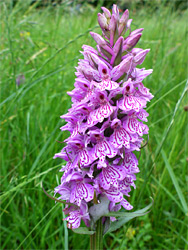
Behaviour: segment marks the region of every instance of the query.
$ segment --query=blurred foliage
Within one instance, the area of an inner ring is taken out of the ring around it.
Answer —
[[[185,0],[116,0],[118,1],[112,0],[100,0],[102,1],[96,0],[27,0],[26,2],[30,1],[30,5],[37,5],[38,8],[50,6],[63,5],[65,4],[70,7],[77,6],[77,8],[80,8],[87,5],[92,5],[90,6],[96,7],[101,1],[101,5],[102,5],[108,8],[111,8],[114,3],[118,5],[122,11],[128,8],[129,9],[138,9],[144,7],[149,7],[153,10],[156,10],[162,6],[166,6],[170,5],[175,10],[184,10],[188,8],[188,2]],[[19,1],[20,0],[4,0],[1,2],[5,1],[14,7]]]

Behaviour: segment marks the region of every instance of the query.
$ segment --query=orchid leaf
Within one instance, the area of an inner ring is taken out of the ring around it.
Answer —
[[[85,227],[80,227],[72,230],[74,233],[81,234],[93,235],[95,232],[96,231],[89,231],[89,229]]]
[[[130,217],[141,216],[149,212],[150,211],[146,211],[153,205],[153,200],[152,198],[152,203],[149,204],[149,205],[142,209],[138,210],[134,212],[110,212],[104,216],[108,217]]]
[[[132,219],[136,217],[142,216],[150,212],[151,211],[147,211],[150,209],[154,202],[152,198],[152,203],[151,203],[147,206],[144,208],[131,213],[123,212],[111,212],[104,216],[120,217],[116,221],[112,222],[109,228],[106,232],[107,233],[112,232],[118,229],[126,223]]]
[[[108,230],[110,226],[110,222],[111,224],[110,219],[109,217],[107,218],[106,218],[103,228],[103,235],[106,234],[106,233]]]

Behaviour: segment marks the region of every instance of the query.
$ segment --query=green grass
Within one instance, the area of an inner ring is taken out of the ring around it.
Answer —
[[[74,73],[78,58],[82,58],[80,52],[82,44],[96,45],[89,34],[89,30],[100,31],[96,26],[97,11],[88,10],[81,13],[68,10],[66,3],[62,6],[42,8],[30,7],[27,1],[20,1],[14,9],[7,2],[0,4],[1,36],[0,54],[1,60],[1,126],[0,130],[1,138],[1,249],[66,249],[69,243],[69,249],[89,249],[89,237],[75,234],[71,231],[66,229],[63,219],[61,204],[56,204],[43,193],[40,184],[42,180],[45,188],[51,195],[61,175],[58,171],[62,163],[51,158],[63,147],[57,141],[62,141],[67,137],[67,133],[61,133],[59,127],[65,123],[58,117],[65,113],[71,104],[70,99],[66,92],[72,90],[75,77]],[[161,5],[154,13],[149,8],[130,12],[133,19],[133,29],[144,27],[143,36],[138,45],[142,48],[150,48],[151,50],[142,66],[148,69],[153,68],[155,72],[143,82],[155,96],[148,106],[149,117],[150,137],[148,145],[143,149],[139,163],[141,172],[137,176],[137,190],[132,190],[130,200],[136,210],[145,206],[150,202],[149,197],[154,197],[154,205],[151,212],[146,216],[135,219],[114,233],[110,233],[103,238],[106,249],[188,249],[188,229],[187,184],[188,176],[187,172],[188,142],[188,113],[184,111],[183,107],[188,104],[188,96],[186,90],[187,66],[187,37],[186,22],[188,12],[174,12],[171,6],[165,7]],[[22,73],[25,77],[25,83],[16,88],[15,79]]]

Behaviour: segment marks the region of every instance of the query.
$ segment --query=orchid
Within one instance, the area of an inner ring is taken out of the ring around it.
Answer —
[[[143,85],[142,80],[153,72],[149,70],[137,68],[137,66],[142,64],[149,50],[149,49],[144,50],[139,48],[134,48],[137,44],[141,37],[143,29],[131,30],[131,25],[132,19],[129,19],[129,13],[127,9],[120,18],[118,7],[114,4],[111,12],[102,6],[103,14],[98,13],[98,21],[102,31],[102,36],[93,32],[89,32],[97,44],[96,49],[84,44],[82,52],[84,59],[80,59],[76,70],[75,89],[68,93],[72,99],[72,106],[65,115],[60,117],[68,123],[60,129],[63,131],[67,129],[70,133],[70,137],[65,140],[66,146],[58,153],[53,157],[65,160],[68,163],[62,167],[63,175],[61,179],[61,184],[55,188],[55,193],[61,194],[58,199],[64,200],[67,204],[64,211],[68,216],[66,219],[69,228],[73,229],[80,228],[81,218],[89,229],[96,230],[95,222],[101,217],[104,227],[107,220],[107,214],[113,213],[119,211],[122,207],[127,210],[131,210],[133,207],[125,197],[128,197],[132,187],[136,188],[134,181],[137,179],[135,174],[139,172],[137,156],[132,152],[140,150],[144,134],[148,134],[148,126],[143,122],[147,122],[148,113],[144,109],[146,105],[153,97],[148,88]],[[112,221],[116,220],[115,216],[110,216]],[[77,206],[71,206],[72,203]]]

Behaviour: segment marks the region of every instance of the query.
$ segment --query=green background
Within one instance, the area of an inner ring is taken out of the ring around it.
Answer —
[[[59,129],[65,122],[58,117],[66,112],[71,104],[70,97],[65,93],[73,89],[75,74],[75,67],[82,56],[79,52],[84,43],[95,47],[95,43],[89,34],[89,31],[100,32],[97,23],[97,15],[103,2],[96,1],[92,4],[87,1],[57,1],[52,4],[47,1],[34,2],[30,1],[7,1],[0,2],[0,17],[1,41],[0,48],[1,70],[1,84],[0,120],[1,146],[0,150],[1,158],[1,226],[1,249],[66,249],[67,243],[70,249],[89,249],[89,236],[75,234],[66,228],[62,220],[63,216],[61,203],[56,204],[45,195],[41,188],[41,180],[47,192],[53,195],[53,191],[61,177],[59,170],[62,164],[60,160],[53,160],[53,155],[61,150],[64,145],[57,142],[62,141],[68,136],[67,132],[62,133]],[[134,206],[134,210],[142,208],[150,203],[150,195],[154,200],[154,204],[150,213],[142,217],[134,219],[116,232],[108,234],[104,237],[104,249],[188,249],[188,219],[187,192],[188,138],[188,114],[185,107],[188,103],[188,98],[186,90],[187,70],[187,37],[188,33],[187,26],[188,11],[185,1],[157,1],[125,1],[130,10],[130,16],[133,20],[132,30],[144,27],[143,35],[137,47],[152,49],[141,66],[147,69],[153,68],[153,74],[145,79],[144,83],[155,96],[148,105],[150,136],[148,145],[141,152],[139,163],[140,172],[137,176],[136,189],[131,191],[130,203]],[[23,80],[19,86],[15,84],[19,77]],[[124,8],[124,1],[119,1],[120,8]]]

